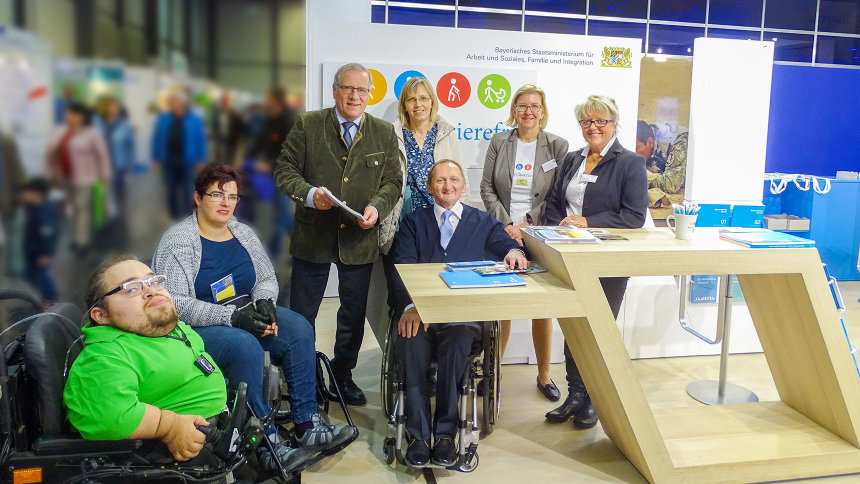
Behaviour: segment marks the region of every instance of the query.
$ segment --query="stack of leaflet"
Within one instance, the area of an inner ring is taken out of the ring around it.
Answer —
[[[557,243],[594,243],[598,242],[598,238],[594,235],[586,230],[571,226],[531,226],[524,229],[527,233],[548,244]]]
[[[480,267],[495,266],[497,261],[487,260],[479,260],[477,261],[447,262],[445,266],[447,271],[453,272],[470,271]]]
[[[751,248],[783,248],[814,247],[814,241],[789,234],[765,229],[720,229],[720,239]]]
[[[440,276],[451,289],[483,288],[526,286],[526,280],[516,274],[482,275],[472,270],[467,271],[447,272],[441,272]]]

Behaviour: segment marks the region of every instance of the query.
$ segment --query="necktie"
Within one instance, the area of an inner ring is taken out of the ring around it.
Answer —
[[[441,237],[440,238],[441,245],[445,250],[453,235],[454,229],[450,219],[454,212],[450,210],[445,210],[443,213],[443,219],[440,228]]]
[[[353,138],[350,130],[354,123],[350,121],[345,122],[341,123],[343,127],[344,131],[343,136],[348,148],[350,148],[353,141]]]

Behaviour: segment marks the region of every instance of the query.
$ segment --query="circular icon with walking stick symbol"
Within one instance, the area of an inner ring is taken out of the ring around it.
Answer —
[[[469,99],[471,92],[471,86],[467,78],[461,74],[456,72],[449,72],[441,77],[436,86],[436,91],[439,102],[448,107],[453,108],[457,108],[465,104]]]
[[[497,109],[506,105],[511,95],[511,88],[507,79],[500,75],[496,74],[491,74],[484,77],[477,86],[476,94],[483,105],[491,109]]]

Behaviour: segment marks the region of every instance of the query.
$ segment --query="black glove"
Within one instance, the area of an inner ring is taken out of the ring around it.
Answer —
[[[276,317],[275,306],[273,301],[269,299],[258,299],[255,303],[256,308],[256,312],[262,316],[264,321],[266,321],[270,324],[276,323]]]
[[[261,315],[252,309],[248,310],[235,310],[231,317],[231,325],[238,328],[246,331],[252,334],[258,338],[261,338],[268,327],[268,323],[266,323]]]

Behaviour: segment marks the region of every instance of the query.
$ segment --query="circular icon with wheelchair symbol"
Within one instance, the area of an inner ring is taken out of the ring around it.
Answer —
[[[448,107],[453,108],[457,108],[465,104],[469,99],[471,92],[471,86],[467,78],[461,74],[456,72],[449,72],[441,77],[436,86],[436,91],[439,102]]]
[[[403,87],[408,80],[413,77],[426,77],[423,73],[413,70],[407,70],[399,75],[396,79],[394,85],[394,92],[397,99],[399,100]]]
[[[374,105],[380,102],[384,98],[387,91],[387,82],[384,76],[378,71],[374,69],[368,69],[371,75],[371,89],[368,98],[368,105]]]
[[[480,102],[486,107],[492,109],[497,109],[505,106],[511,95],[511,88],[508,80],[503,76],[496,74],[490,74],[481,79],[477,87],[476,95],[478,95]]]

